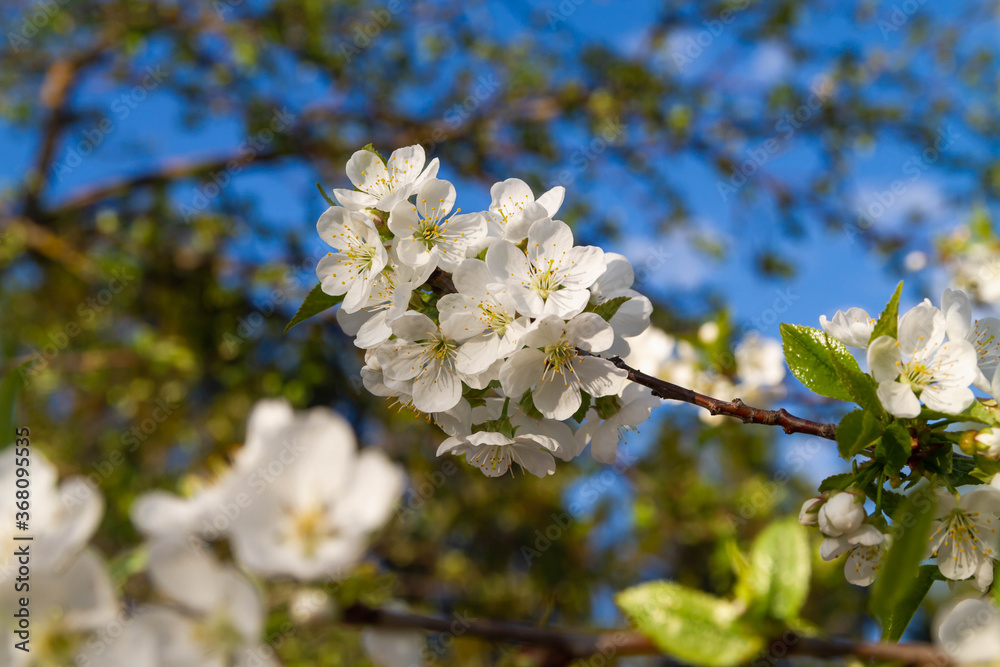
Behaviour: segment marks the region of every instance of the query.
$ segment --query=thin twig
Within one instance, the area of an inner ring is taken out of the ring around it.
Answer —
[[[689,403],[707,409],[712,415],[723,415],[739,419],[745,423],[750,423],[781,427],[787,433],[802,433],[831,440],[836,440],[836,424],[817,422],[792,415],[784,409],[768,410],[749,406],[738,398],[728,401],[717,399],[643,373],[627,365],[621,358],[616,356],[606,359],[628,373],[628,379],[651,389],[654,395],[666,400],[674,400]],[[604,358],[580,349],[579,354]]]
[[[460,613],[449,619],[426,616],[393,610],[372,608],[362,605],[354,605],[343,612],[342,621],[348,624],[383,628],[420,630],[472,637],[491,641],[510,642],[545,648],[567,659],[578,659],[600,654],[605,657],[635,655],[661,655],[660,651],[647,637],[631,629],[617,629],[592,632],[546,629],[495,621],[474,619]],[[947,654],[931,644],[914,642],[902,644],[839,640],[828,640],[799,636],[789,632],[765,646],[761,654],[776,653],[780,644],[781,655],[795,655],[825,658],[850,657],[879,659],[910,665],[930,665],[945,667],[953,664]]]

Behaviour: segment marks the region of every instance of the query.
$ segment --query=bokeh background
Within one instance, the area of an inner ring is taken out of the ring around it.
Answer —
[[[780,321],[816,325],[819,315],[856,305],[878,313],[899,279],[906,279],[905,301],[938,297],[949,276],[941,240],[968,224],[987,237],[1000,190],[998,8],[995,2],[694,2],[567,0],[544,2],[409,2],[42,0],[3,3],[0,81],[0,332],[6,373],[28,364],[15,419],[65,475],[89,475],[108,501],[95,544],[113,559],[141,542],[127,515],[134,496],[153,487],[182,491],[216,471],[244,436],[246,415],[257,398],[285,396],[297,407],[331,406],[352,421],[363,445],[383,446],[411,477],[406,506],[380,534],[363,569],[333,594],[377,605],[393,599],[426,613],[457,613],[542,626],[615,627],[624,623],[611,601],[615,590],[663,576],[722,595],[732,587],[732,554],[775,515],[794,513],[823,476],[838,471],[837,452],[760,427],[700,420],[691,406],[666,406],[629,441],[624,462],[610,472],[584,456],[543,480],[525,476],[488,479],[456,458],[451,466],[433,456],[442,433],[364,392],[357,375],[363,359],[329,313],[281,332],[315,281],[314,263],[327,251],[314,230],[325,203],[316,188],[350,187],[342,169],[351,153],[370,142],[383,152],[419,142],[456,185],[464,211],[486,209],[492,183],[516,175],[539,192],[558,184],[568,189],[560,217],[572,225],[578,242],[624,253],[636,266],[637,288],[655,300],[654,323],[697,348],[700,367],[726,377],[735,373],[733,347],[748,332],[776,339]],[[870,636],[864,591],[846,585],[839,564],[818,564],[806,616],[835,634]],[[285,665],[368,665],[357,632],[327,619],[298,626],[278,652]],[[439,647],[430,636],[435,662],[455,665],[536,664],[522,651],[462,637]],[[841,408],[812,401],[791,377],[782,404],[816,420],[835,420]],[[529,564],[521,552],[559,513],[573,510],[566,533]],[[142,600],[150,586],[141,574],[117,577],[123,596]],[[286,620],[290,584],[274,588],[274,629]],[[910,636],[926,637],[928,619],[921,614]]]

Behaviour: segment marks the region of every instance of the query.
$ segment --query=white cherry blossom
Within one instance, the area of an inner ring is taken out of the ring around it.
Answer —
[[[992,582],[994,562],[998,557],[1000,535],[996,531],[1000,514],[1000,488],[990,485],[976,487],[957,500],[951,492],[942,488],[937,489],[936,523],[929,541],[928,556],[935,554],[941,574],[952,580],[964,580],[974,576],[973,584],[983,591]]]
[[[863,499],[857,495],[849,492],[835,492],[820,508],[818,514],[818,524],[821,532],[830,537],[837,537],[856,531],[862,524],[867,516],[863,506]]]
[[[595,460],[609,465],[616,461],[618,445],[624,441],[627,432],[635,430],[637,425],[649,419],[652,409],[661,405],[661,400],[653,395],[649,388],[633,383],[627,383],[617,400],[620,404],[618,411],[605,419],[601,419],[596,409],[592,407],[587,414],[586,420],[577,431],[576,435],[581,451],[588,443],[591,447],[591,454]]]
[[[334,195],[342,205],[353,210],[360,210],[374,208],[388,213],[395,205],[411,196],[423,183],[437,175],[439,164],[437,157],[424,169],[426,157],[422,146],[414,145],[394,150],[386,164],[374,151],[363,149],[354,153],[347,164],[347,175],[357,190],[335,189]]]
[[[605,253],[606,271],[598,277],[590,287],[591,294],[590,302],[596,305],[600,305],[611,299],[628,296],[628,300],[623,303],[609,321],[617,336],[626,337],[638,336],[649,327],[652,305],[649,299],[632,288],[634,280],[634,269],[627,258],[617,253]]]
[[[366,215],[340,207],[331,207],[318,219],[317,228],[321,238],[339,252],[326,254],[317,265],[317,273],[323,292],[332,296],[345,295],[341,308],[348,312],[355,312],[366,304],[376,280],[387,263],[388,255],[378,231]]]
[[[820,315],[820,323],[824,331],[829,335],[847,346],[864,349],[868,347],[874,328],[876,320],[870,317],[864,309],[852,307],[845,312],[838,310],[834,315],[832,320],[828,320],[825,315]]]
[[[395,234],[394,246],[401,262],[416,267],[428,265],[452,272],[465,257],[467,249],[486,237],[486,221],[480,213],[451,214],[456,198],[455,188],[450,182],[438,179],[429,179],[417,192],[415,205],[406,200],[399,203],[391,210],[388,222],[389,229]]]
[[[613,332],[610,326],[595,313],[583,313],[565,323],[561,318],[549,316],[538,322],[536,328],[523,337],[525,348],[516,352],[506,360],[500,370],[500,381],[505,394],[516,400],[526,391],[531,390],[535,407],[547,418],[561,420],[570,418],[581,406],[581,389],[594,397],[618,394],[628,374],[605,359],[577,354],[577,349],[592,352],[604,351],[613,341]]]
[[[947,335],[950,340],[968,340],[976,350],[979,373],[974,382],[975,386],[984,391],[991,391],[991,381],[1000,366],[1000,319],[990,317],[973,320],[971,301],[966,293],[960,290],[946,289],[943,294],[941,309],[945,318]]]
[[[847,553],[844,569],[846,579],[852,584],[860,586],[869,586],[877,577],[881,569],[884,554],[888,548],[889,537],[871,525],[865,524],[851,532],[835,537],[829,537],[821,544],[820,553],[823,560],[831,560]]]
[[[974,396],[969,386],[977,377],[976,353],[972,344],[965,339],[945,341],[945,316],[926,300],[899,318],[898,339],[882,336],[872,342],[867,353],[869,367],[879,385],[877,392],[883,406],[896,417],[911,418],[919,415],[921,401],[932,410],[958,415],[972,403]]]
[[[565,194],[565,188],[557,186],[544,193],[536,200],[529,186],[521,179],[511,178],[495,184],[491,188],[491,204],[486,214],[486,218],[490,237],[503,239],[516,243],[524,240],[532,223],[540,219],[555,216],[563,201]]]
[[[990,459],[995,460],[1000,459],[1000,428],[996,428],[990,427],[979,432],[973,439],[980,445],[979,450],[980,454]]]
[[[469,337],[459,322],[449,321],[440,327],[427,316],[410,310],[395,320],[392,325],[393,333],[398,337],[378,347],[377,358],[385,377],[398,382],[413,380],[411,392],[414,407],[418,410],[429,413],[442,412],[452,409],[461,399],[464,383],[477,389],[485,386],[480,375],[467,374],[457,369],[460,358],[464,366],[474,366],[476,361],[464,359],[468,354],[461,343]]]
[[[735,349],[735,357],[737,368],[737,374],[742,386],[756,388],[774,387],[780,385],[784,379],[786,373],[786,369],[783,350],[780,342],[774,339],[762,337],[755,333],[751,333],[743,338]]]
[[[470,258],[459,264],[452,277],[458,293],[442,296],[437,305],[442,326],[458,327],[469,334],[470,338],[463,345],[464,355],[457,360],[457,368],[466,373],[479,373],[485,370],[498,359],[505,358],[519,346],[520,340],[529,327],[527,318],[516,315],[516,305],[503,284],[496,279],[482,260]]]
[[[591,295],[589,288],[606,269],[603,250],[592,246],[574,246],[572,232],[565,222],[545,218],[532,224],[529,230],[526,253],[513,243],[499,240],[491,245],[486,256],[487,265],[496,277],[506,283],[519,312],[533,318],[555,315],[564,319],[570,319],[584,310]]]
[[[355,346],[365,349],[371,349],[388,340],[392,334],[391,323],[406,311],[414,290],[424,284],[434,269],[433,265],[429,264],[419,267],[412,267],[402,263],[395,257],[395,252],[391,252],[388,265],[375,279],[369,297],[361,309],[349,313],[343,308],[337,309],[337,320],[341,327],[348,335],[355,336]]]

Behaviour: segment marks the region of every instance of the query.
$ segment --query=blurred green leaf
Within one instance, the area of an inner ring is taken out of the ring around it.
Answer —
[[[764,638],[742,619],[739,605],[668,581],[657,581],[627,589],[616,596],[616,602],[638,630],[647,636],[664,652],[685,662],[710,667],[727,667],[744,662],[764,646]]]
[[[924,560],[936,505],[932,487],[928,485],[917,490],[908,497],[892,516],[895,533],[892,546],[884,557],[879,577],[874,584],[870,600],[870,609],[882,624],[884,640],[896,640],[901,636],[929,587],[923,578],[925,571],[918,570],[919,563]]]
[[[786,621],[796,617],[804,604],[809,591],[811,571],[811,553],[807,531],[794,516],[770,524],[755,540],[750,555],[750,567],[745,585],[751,595],[750,605],[769,618]]]

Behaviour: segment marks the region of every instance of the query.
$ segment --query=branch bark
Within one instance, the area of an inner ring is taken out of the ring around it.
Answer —
[[[628,379],[651,389],[654,395],[665,400],[674,400],[689,403],[708,410],[712,415],[723,415],[739,419],[745,423],[750,423],[781,427],[787,433],[802,433],[830,440],[836,440],[836,424],[817,422],[792,415],[784,409],[769,410],[748,406],[739,397],[727,402],[660,379],[646,374],[629,366],[619,357],[605,358],[628,374]],[[580,350],[580,354],[604,358],[599,355]]]
[[[393,610],[372,608],[362,605],[355,605],[343,611],[342,620],[346,624],[390,629],[419,630],[479,638],[483,640],[518,643],[549,650],[549,664],[559,664],[558,659],[569,661],[600,654],[606,657],[637,655],[662,655],[661,651],[644,635],[628,628],[591,632],[537,628],[495,621],[466,619],[460,614],[451,619],[426,616]],[[948,667],[953,664],[948,655],[934,645],[916,642],[901,644],[818,639],[789,634],[772,642],[762,652],[777,654],[776,645],[781,644],[781,657],[792,655],[825,658],[850,657],[891,661],[907,665],[932,665],[936,667]]]

